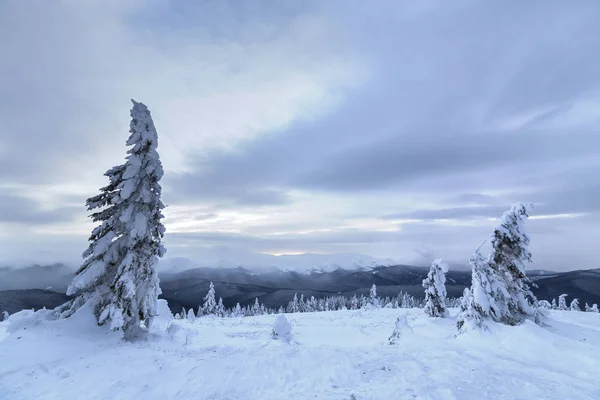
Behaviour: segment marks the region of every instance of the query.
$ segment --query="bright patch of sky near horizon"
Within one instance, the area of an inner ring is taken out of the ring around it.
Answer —
[[[0,263],[77,261],[93,225],[87,220],[83,202],[105,184],[104,171],[124,159],[131,97],[149,106],[159,133],[159,150],[166,173],[163,183],[169,257],[196,257],[202,248],[217,246],[258,253],[362,253],[425,265],[438,256],[464,266],[473,250],[488,236],[501,213],[517,200],[536,204],[529,224],[535,267],[558,270],[595,267],[599,217],[600,117],[600,4],[594,1],[565,2],[383,1],[373,8],[361,1],[335,2],[174,2],[166,0],[47,2],[33,0],[0,2],[0,184]]]

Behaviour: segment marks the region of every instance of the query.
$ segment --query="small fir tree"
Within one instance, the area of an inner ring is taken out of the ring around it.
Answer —
[[[422,285],[425,289],[425,313],[431,317],[444,317],[448,316],[448,311],[446,307],[446,297],[447,295],[445,285],[446,280],[445,275],[448,271],[448,265],[441,259],[437,259],[432,264],[426,279],[423,280]]]
[[[577,298],[573,299],[569,307],[570,311],[581,311],[579,304],[579,302]]]
[[[371,306],[378,307],[380,306],[379,300],[377,296],[377,288],[375,284],[373,284],[370,290],[369,297],[369,303]]]
[[[461,309],[457,321],[457,327],[459,332],[463,332],[467,327],[465,324],[476,329],[484,327],[483,321],[489,318],[491,313],[499,313],[495,300],[498,287],[493,275],[493,270],[489,267],[489,263],[484,259],[480,252],[480,247],[474,253],[470,260],[472,271],[472,281],[471,288],[464,291],[461,305]]]
[[[235,307],[233,315],[236,317],[243,316],[243,313],[239,302],[238,302]]]
[[[298,301],[297,293],[295,293],[293,298],[291,302],[290,301],[289,312],[292,313],[297,313],[299,312]]]
[[[255,302],[253,306],[252,311],[253,315],[260,315],[260,304],[258,298],[255,298]]]
[[[206,295],[203,300],[204,300],[203,307],[203,314],[206,315],[213,315],[216,313],[217,305],[215,294],[215,290],[213,282],[210,282],[209,287],[209,289]]]
[[[220,297],[216,307],[215,310],[215,314],[220,317],[224,317],[225,315],[225,307],[224,307],[222,298]]]
[[[545,300],[540,300],[538,303],[538,307],[540,308],[547,309],[551,309],[552,307],[551,303]]]
[[[568,310],[568,308],[566,300],[567,294],[561,294],[559,297],[558,305],[558,309],[564,311]]]

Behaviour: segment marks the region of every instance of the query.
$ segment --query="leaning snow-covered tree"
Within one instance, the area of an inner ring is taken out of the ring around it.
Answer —
[[[558,305],[558,309],[561,310],[565,311],[568,310],[566,299],[568,295],[569,294],[563,294],[559,295]]]
[[[158,258],[166,254],[161,242],[165,231],[161,222],[163,205],[161,198],[161,187],[159,182],[164,173],[157,150],[158,143],[156,130],[149,111],[145,105],[132,100],[130,135],[126,143],[130,148],[124,164],[109,169],[105,174],[110,184],[100,189],[100,194],[88,199],[86,204],[93,221],[100,223],[92,232],[88,249],[83,253],[84,261],[67,290],[67,295],[76,295],[75,299],[56,309],[62,316],[68,317],[84,304],[91,301],[99,324],[109,324],[112,329],[122,329],[126,339],[133,339],[150,327],[152,320],[157,314],[157,301],[160,291],[156,265]]]
[[[573,299],[569,307],[570,311],[581,311],[579,304],[579,300],[576,298],[574,299]]]
[[[463,325],[469,320],[477,320],[477,325],[482,326],[481,322],[488,318],[503,324],[514,325],[521,323],[525,318],[532,317],[537,321],[542,314],[537,310],[537,300],[530,289],[530,282],[525,273],[525,265],[531,261],[531,255],[528,249],[529,239],[524,230],[524,222],[528,216],[527,209],[523,204],[517,203],[508,211],[503,214],[500,225],[494,230],[491,240],[493,251],[485,260],[477,250],[471,260],[472,274],[471,301],[466,306],[466,310],[459,315],[457,324],[459,331],[463,331]]]
[[[445,273],[447,273],[449,268],[447,263],[446,263],[441,259],[437,259],[432,264],[426,279],[423,280],[422,285],[425,289],[425,313],[432,317],[444,317],[448,315],[448,311],[446,307],[446,298],[447,294],[445,286]]]
[[[505,284],[502,291],[505,297],[504,301],[507,308],[505,313],[496,316],[498,322],[512,325],[516,325],[528,317],[537,317],[537,300],[530,289],[531,282],[526,275],[525,270],[527,264],[531,262],[531,254],[528,249],[530,240],[524,229],[525,222],[528,217],[527,207],[520,203],[516,203],[502,216],[500,225],[495,229],[491,241],[493,249],[490,258],[490,265]]]

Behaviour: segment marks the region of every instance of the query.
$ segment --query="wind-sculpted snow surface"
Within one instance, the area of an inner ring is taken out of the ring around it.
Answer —
[[[549,311],[547,326],[541,327],[528,320],[515,327],[491,323],[487,332],[467,332],[455,338],[456,309],[451,309],[449,318],[429,318],[419,309],[381,309],[291,314],[285,316],[293,326],[294,340],[289,344],[271,338],[274,315],[240,318],[202,317],[194,321],[172,320],[165,307],[154,323],[147,341],[131,343],[123,341],[120,334],[98,326],[90,310],[85,306],[68,319],[50,320],[52,311],[21,312],[0,323],[0,398],[13,400],[34,399],[54,400],[75,399],[226,399],[231,400],[274,399],[338,399],[342,400],[439,399],[473,400],[494,399],[600,399],[600,313]],[[397,318],[404,315],[411,329],[404,332],[394,346],[387,344]]]

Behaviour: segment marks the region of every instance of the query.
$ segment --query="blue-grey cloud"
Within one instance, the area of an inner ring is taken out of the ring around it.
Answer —
[[[440,1],[404,2],[385,0],[375,6],[356,0],[340,5],[334,2],[170,3],[122,2],[25,7],[16,2],[0,4],[0,36],[12,38],[1,43],[0,84],[5,95],[0,102],[0,179],[6,184],[2,219],[28,227],[66,221],[78,211],[62,203],[68,192],[83,199],[105,183],[101,173],[124,158],[128,100],[132,95],[148,103],[155,116],[165,170],[163,199],[167,207],[167,241],[176,249],[210,245],[235,245],[250,251],[353,251],[393,257],[406,261],[441,255],[457,262],[468,259],[470,253],[491,231],[494,221],[515,200],[535,203],[532,215],[587,214],[583,217],[531,220],[532,244],[540,262],[562,268],[571,260],[578,265],[595,259],[595,245],[580,236],[593,231],[599,211],[597,171],[600,166],[600,68],[600,4],[595,1],[527,3],[519,2]],[[37,204],[17,201],[17,185],[26,186],[30,194],[54,185],[59,208],[47,212]],[[50,239],[23,233],[13,240],[44,246]]]
[[[85,210],[83,206],[79,207],[71,206],[61,206],[50,209],[44,209],[43,205],[26,197],[0,191],[0,223],[37,224],[63,223],[71,221],[74,215],[79,214]]]

